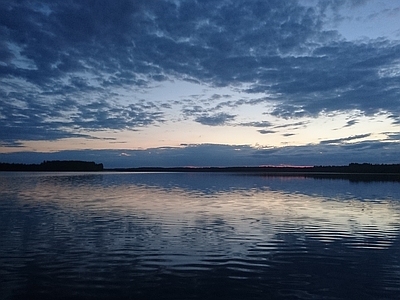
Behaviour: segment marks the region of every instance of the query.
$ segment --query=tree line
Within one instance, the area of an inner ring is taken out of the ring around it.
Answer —
[[[94,162],[82,161],[72,160],[62,161],[56,160],[54,161],[44,161],[39,164],[33,164],[11,163],[0,163],[0,171],[103,171],[103,164],[97,164]]]
[[[383,173],[387,174],[392,173],[400,174],[400,164],[390,164],[350,163],[349,165],[339,166],[310,166],[306,167],[284,166],[271,166],[249,167],[148,167],[126,168],[109,169],[109,170],[127,172],[226,172],[271,173],[343,173],[350,174],[373,173],[371,174]]]
[[[379,164],[361,163],[363,164],[357,163],[351,163],[347,166],[313,166],[313,172],[324,172],[345,173],[400,173],[400,164]]]
[[[263,167],[197,167],[193,168],[183,167],[149,167],[108,169],[110,170],[119,171],[142,172],[251,172],[274,173],[334,173],[357,174],[368,173],[376,174],[380,173],[385,174],[400,174],[400,164],[390,164],[350,163],[349,165],[341,166],[286,167],[273,166]],[[0,171],[104,171],[103,163],[98,164],[94,162],[71,160],[57,161],[44,161],[38,164],[4,163],[0,163]]]

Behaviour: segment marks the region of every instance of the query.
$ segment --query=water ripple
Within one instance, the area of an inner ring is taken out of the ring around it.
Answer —
[[[367,190],[373,192],[374,197],[358,187],[346,191],[338,189],[350,187],[341,181],[329,182],[331,186],[326,190],[310,191],[315,179],[285,180],[247,177],[241,182],[238,176],[221,175],[217,178],[207,174],[191,176],[164,174],[155,177],[131,174],[87,175],[26,174],[10,176],[1,175],[0,207],[0,293],[4,299],[32,298],[51,299],[55,298],[118,299],[258,299],[267,297],[273,299],[388,299],[398,297],[400,277],[400,212],[399,185],[371,183]],[[224,184],[219,188],[214,182]]]

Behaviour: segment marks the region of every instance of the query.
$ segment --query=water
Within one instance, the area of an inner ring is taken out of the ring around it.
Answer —
[[[169,173],[149,174],[106,173],[0,173],[0,299],[268,299],[397,299],[400,291],[400,182],[351,182],[347,180],[318,179],[295,177],[268,177],[245,175],[207,173],[203,174]]]

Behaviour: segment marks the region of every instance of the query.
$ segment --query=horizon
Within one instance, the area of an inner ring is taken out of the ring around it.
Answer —
[[[0,162],[34,164],[47,160],[77,160],[102,162],[106,168],[141,167],[213,167],[278,165],[347,165],[351,163],[400,164],[400,3],[395,1],[359,0],[238,1],[214,0],[199,2],[191,0],[105,1],[100,5],[78,1],[40,0],[33,2],[3,1],[0,5],[0,35],[3,41],[0,53]]]
[[[396,164],[374,164],[365,162],[363,163],[350,163],[346,165],[277,165],[243,165],[221,166],[170,166],[169,167],[157,166],[121,167],[110,168],[104,167],[104,164],[100,161],[67,160],[45,160],[40,163],[34,163],[30,164],[13,162],[4,162],[0,161],[0,165],[33,166],[37,166],[48,165],[55,166],[58,164],[63,167],[68,166],[66,163],[70,163],[72,165],[78,163],[78,166],[95,167],[101,166],[102,170],[125,170],[136,169],[134,170],[143,169],[236,169],[261,169],[265,168],[286,169],[296,169],[329,168],[338,168],[357,167],[355,168],[364,167],[387,167],[400,166],[400,163]]]

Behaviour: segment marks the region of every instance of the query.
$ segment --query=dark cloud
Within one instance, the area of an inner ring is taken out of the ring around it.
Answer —
[[[235,119],[235,115],[232,115],[224,113],[217,113],[219,114],[207,115],[203,115],[196,118],[195,121],[203,125],[214,126],[216,126],[225,125],[226,123]]]
[[[300,126],[303,126],[309,123],[305,121],[300,121],[302,122],[289,123],[282,125],[277,125],[273,127],[274,129],[283,128],[295,127],[296,128]]]
[[[117,104],[113,104],[104,100],[87,103],[79,103],[66,97],[53,104],[30,99],[30,95],[22,95],[18,94],[9,94],[6,101],[4,99],[0,101],[0,113],[3,117],[0,120],[0,126],[5,129],[0,132],[0,140],[10,143],[13,141],[32,140],[55,140],[63,138],[76,137],[82,137],[86,138],[91,137],[85,134],[79,134],[79,131],[90,130],[119,129],[128,129],[132,130],[152,124],[164,121],[163,113],[156,107],[147,103],[138,103],[125,106]]]
[[[161,108],[170,109],[172,108],[171,104],[167,103],[162,103],[160,106]]]
[[[163,114],[154,105],[143,103],[131,104],[127,106],[114,106],[105,101],[91,103],[80,108],[80,114],[73,117],[74,124],[82,128],[90,128],[96,130],[100,130],[105,128],[114,129],[133,129],[146,126],[154,123],[163,121]]]
[[[400,124],[400,116],[398,115],[392,115],[388,117],[394,121],[391,122],[395,125],[396,125]]]
[[[283,118],[315,116],[322,112],[358,109],[368,115],[383,111],[398,115],[400,111],[400,94],[398,64],[400,57],[400,42],[381,39],[352,42],[344,40],[337,32],[324,30],[327,8],[336,11],[341,7],[354,7],[365,2],[361,0],[344,1],[320,1],[316,7],[303,7],[297,1],[195,0],[171,1],[140,0],[102,1],[54,0],[34,1],[0,1],[0,87],[2,128],[10,128],[8,136],[2,135],[3,141],[39,139],[47,135],[48,140],[71,135],[71,130],[130,129],[151,125],[164,120],[163,109],[169,109],[171,103],[158,107],[142,105],[133,99],[130,103],[116,104],[123,93],[119,89],[142,90],[162,81],[183,80],[215,87],[232,87],[251,96],[255,93],[267,93],[277,105],[271,114]],[[204,109],[204,103],[199,102],[191,107],[184,108],[183,114],[202,124],[216,126],[233,120],[234,116],[224,112],[212,114]],[[251,100],[227,101],[216,105],[218,109],[249,104]],[[215,94],[208,101],[222,101],[226,96]]]
[[[206,111],[202,106],[198,105],[188,106],[186,105],[182,110],[183,115],[186,117],[198,116]]]
[[[400,133],[385,133],[387,136],[389,141],[390,140],[395,140],[400,141]]]
[[[347,121],[345,126],[343,127],[349,127],[353,126],[358,123],[358,120],[354,120],[356,119]]]
[[[340,144],[344,142],[360,139],[368,137],[372,134],[369,133],[367,134],[363,134],[351,136],[343,138],[327,140],[321,141],[320,144]]]
[[[102,162],[107,168],[116,167],[167,166],[244,166],[277,165],[345,165],[353,162],[360,163],[366,162],[379,164],[397,162],[400,145],[397,141],[389,142],[366,141],[364,142],[340,145],[315,145],[295,146],[276,148],[261,148],[257,149],[246,145],[223,145],[213,144],[191,145],[182,145],[178,148],[168,147],[139,150],[124,149],[120,150],[102,150],[64,151],[49,153],[43,153],[21,152],[5,154],[0,154],[0,162],[9,162],[39,163],[45,160],[66,160],[70,159]],[[381,154],[376,155],[377,151]]]
[[[262,129],[257,131],[262,134],[269,134],[276,133],[276,131],[270,130],[266,130]]]
[[[4,138],[4,139],[0,141],[0,146],[3,147],[21,148],[25,148],[24,147],[23,143],[12,140],[14,139],[8,140],[6,139],[8,138]]]
[[[254,121],[252,122],[242,123],[238,124],[239,126],[252,127],[269,127],[273,125],[271,123],[267,121],[263,121],[259,122]]]

